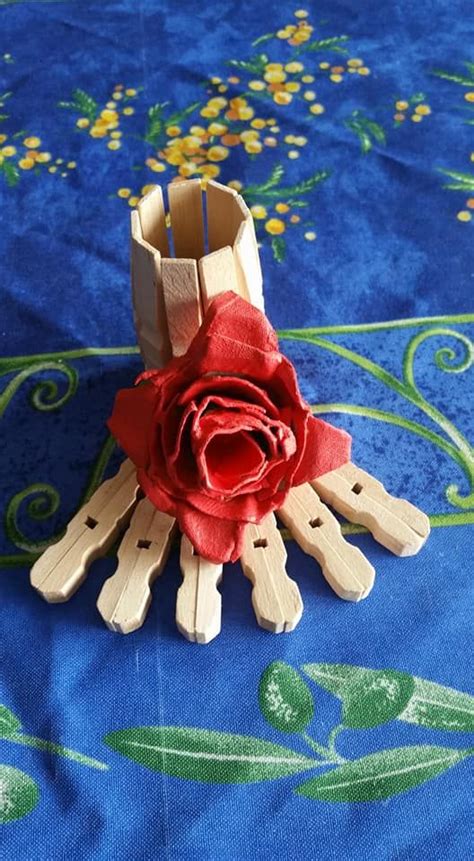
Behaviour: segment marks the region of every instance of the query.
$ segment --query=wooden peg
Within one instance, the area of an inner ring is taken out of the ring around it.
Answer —
[[[289,632],[295,628],[300,620],[303,609],[303,604],[298,587],[294,581],[288,577],[285,568],[287,553],[273,514],[269,514],[259,525],[247,524],[244,535],[244,549],[240,560],[245,576],[253,583],[252,602],[258,624],[263,628],[275,633]]]
[[[406,500],[391,496],[385,489],[382,483],[352,463],[348,463],[338,469],[326,474],[311,482],[313,486],[324,501],[330,504],[348,520],[367,527],[377,541],[398,556],[408,556],[415,555],[425,543],[430,531],[430,523],[426,515]]]
[[[316,493],[309,484],[304,484],[290,490],[283,507],[277,513],[304,551],[315,558],[320,565],[325,578],[334,591],[342,598],[349,601],[359,601],[367,596],[371,590],[375,579],[375,571],[357,547],[346,542],[341,533],[340,525],[334,516],[321,501]]]
[[[166,226],[164,202],[162,190],[160,186],[156,186],[150,192],[139,201],[137,208],[140,222],[142,238],[151,246],[155,249],[159,251],[161,256],[169,257],[169,248],[168,235]]]
[[[230,290],[239,294],[239,284],[238,286],[233,250],[228,246],[203,257],[199,262],[199,277],[204,314],[212,300],[221,293]]]
[[[133,210],[131,214],[131,266],[132,300],[136,333],[142,357],[146,368],[161,368],[171,357],[171,346],[166,322],[161,273],[161,254],[144,239],[138,210]]]
[[[214,564],[194,554],[193,548],[188,538],[184,534],[181,539],[180,565],[183,578],[183,582],[177,593],[176,613],[176,623],[179,630],[187,640],[201,644],[206,644],[216,637],[221,631],[221,595],[216,586],[221,582],[223,566]]]
[[[34,565],[30,574],[30,583],[49,603],[65,602],[74,594],[86,577],[89,566],[93,560],[104,555],[112,544],[121,530],[129,521],[136,503],[138,490],[135,467],[130,460],[126,460],[116,475],[101,485],[90,499],[70,521],[65,534],[61,540],[47,549]]]
[[[242,220],[237,233],[233,248],[237,276],[241,289],[241,295],[262,311],[264,311],[263,279],[255,231],[253,218],[242,197],[238,194],[235,201],[241,212]]]
[[[201,184],[200,179],[195,179],[177,183],[171,183],[168,187],[172,234],[173,234],[175,258],[192,258],[197,260],[205,254],[204,237],[204,228]]]
[[[181,356],[186,352],[201,323],[202,319],[199,284],[197,270],[197,265],[195,259],[177,259],[171,258],[162,260],[162,284],[167,323],[172,348],[173,356]]]
[[[156,578],[161,574],[169,554],[172,536],[175,526],[174,518],[157,510],[146,497],[138,505],[132,517],[129,528],[122,541],[118,553],[118,566],[116,571],[104,584],[98,599],[97,607],[106,624],[111,630],[126,634],[139,629],[144,623],[152,598],[151,587]]]

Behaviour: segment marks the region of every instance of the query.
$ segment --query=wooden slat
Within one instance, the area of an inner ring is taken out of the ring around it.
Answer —
[[[320,477],[311,483],[324,501],[330,504],[345,517],[352,522],[366,526],[371,532],[376,540],[398,556],[410,556],[419,552],[430,532],[430,524],[427,516],[405,499],[396,498],[387,493],[382,483],[352,463],[348,463],[338,469]]]
[[[199,179],[175,183],[171,183],[168,187],[168,191],[175,258],[191,258],[197,260],[205,254],[204,235],[204,227],[201,184]]]
[[[240,195],[235,198],[244,219],[240,225],[233,249],[238,280],[242,287],[242,295],[256,307],[264,312],[263,279],[253,220],[252,215]]]
[[[171,347],[167,328],[161,276],[161,254],[143,239],[138,211],[134,210],[131,214],[131,267],[132,301],[137,338],[144,363],[146,368],[160,368],[171,358]]]
[[[252,596],[252,603],[258,623],[261,627],[275,633],[289,632],[295,628],[302,616],[303,604],[298,587],[295,582],[288,577],[285,568],[287,556],[283,541],[277,527],[274,515],[270,514],[258,525],[250,524],[246,526],[244,537],[244,549],[240,560],[245,576],[253,583]]]
[[[135,466],[130,460],[126,460],[116,475],[101,485],[90,499],[69,522],[66,533],[60,541],[46,550],[31,569],[30,578],[31,585],[50,603],[67,601],[79,587],[86,577],[89,566],[93,560],[104,555],[117,537],[120,531],[129,521],[136,503],[138,489]]]
[[[162,190],[160,186],[157,186],[140,200],[137,207],[141,226],[142,238],[154,248],[160,252],[161,256],[169,256],[169,245],[165,217],[165,211]]]
[[[169,335],[172,346],[173,357],[183,355],[187,350],[191,341],[199,328],[202,318],[199,284],[196,261],[192,259],[178,259],[171,258],[162,260],[162,287]]]
[[[199,277],[204,314],[212,300],[221,293],[230,290],[238,294],[239,290],[237,279],[233,253],[231,247],[225,247],[202,258],[199,262]]]
[[[221,582],[223,566],[214,564],[194,554],[192,546],[188,538],[183,534],[181,542],[180,564],[183,577],[183,582],[177,593],[176,614],[176,623],[179,630],[188,640],[201,644],[208,643],[220,633],[221,627],[221,595],[216,586]]]
[[[107,626],[112,630],[125,634],[133,632],[143,625],[152,599],[151,587],[156,578],[160,575],[168,558],[172,535],[175,528],[175,519],[166,514],[158,511],[146,497],[138,505],[132,517],[129,528],[122,541],[118,553],[118,566],[116,571],[104,584],[97,603],[97,607]]]
[[[374,583],[375,571],[359,549],[345,541],[341,532],[340,525],[334,516],[321,501],[309,484],[304,484],[291,490],[278,514],[302,549],[317,560],[327,581],[334,591],[342,598],[349,601],[359,601],[368,595]]]
[[[238,201],[236,191],[212,180],[208,182],[206,190],[207,206],[208,238],[209,251],[213,252],[227,246],[233,247],[241,224],[245,219]]]

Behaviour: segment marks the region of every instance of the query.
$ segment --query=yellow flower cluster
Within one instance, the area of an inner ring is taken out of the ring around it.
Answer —
[[[61,158],[56,159],[55,164],[51,164],[52,160],[51,153],[41,148],[42,141],[38,136],[32,135],[26,136],[20,144],[14,136],[15,143],[8,143],[8,134],[0,134],[0,165],[7,161],[17,169],[18,168],[24,171],[28,171],[43,165],[48,165],[49,172],[54,173],[59,169],[60,175],[63,177],[67,176],[68,171],[76,168],[76,162],[71,161],[67,162]]]
[[[107,138],[107,147],[112,151],[121,149],[122,132],[120,129],[120,117],[133,115],[135,111],[134,107],[128,105],[121,107],[122,101],[128,102],[136,97],[138,93],[135,88],[125,88],[123,84],[117,84],[113,89],[110,99],[93,122],[88,117],[82,116],[78,118],[76,124],[79,129],[87,129],[90,136],[94,138]]]
[[[334,83],[338,84],[342,82],[346,74],[357,74],[361,76],[366,76],[370,75],[370,68],[364,64],[364,61],[360,58],[351,58],[347,60],[346,65],[341,64],[331,65],[329,62],[325,61],[319,63],[319,67],[322,72],[326,73],[330,80]]]
[[[314,28],[305,20],[309,14],[306,10],[301,9],[296,11],[294,15],[297,19],[297,24],[286,24],[283,28],[278,30],[276,34],[277,38],[286,41],[293,46],[298,46],[308,41],[311,37]]]
[[[264,221],[264,228],[266,232],[273,236],[277,236],[283,234],[289,226],[298,225],[301,221],[301,217],[299,214],[292,212],[292,206],[286,202],[280,201],[275,204],[273,214],[266,206],[258,204],[253,205],[250,210],[255,221]],[[305,237],[308,241],[312,241],[316,239],[316,233],[310,230],[305,233]],[[236,188],[235,183],[229,183],[231,187]]]
[[[417,104],[413,107],[413,99],[409,100],[400,99],[395,102],[395,111],[393,118],[397,124],[403,122],[408,116],[407,112],[413,108],[410,118],[413,122],[418,123],[422,121],[424,117],[431,114],[431,110],[430,106],[424,103]]]

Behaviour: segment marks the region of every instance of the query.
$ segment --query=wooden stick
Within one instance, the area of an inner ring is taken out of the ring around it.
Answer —
[[[259,526],[252,524],[247,525],[244,535],[244,549],[240,560],[245,576],[253,583],[252,602],[258,624],[263,628],[275,633],[289,632],[295,628],[302,616],[303,604],[298,587],[295,582],[288,577],[285,568],[287,553],[273,514],[269,514]]]
[[[90,499],[69,522],[66,533],[60,541],[46,550],[31,569],[30,580],[33,587],[50,603],[67,601],[79,587],[87,576],[88,568],[93,560],[104,555],[113,543],[122,528],[128,524],[136,503],[138,489],[135,467],[130,460],[126,460],[116,475],[101,485]]]
[[[312,485],[324,501],[330,504],[348,520],[366,526],[378,542],[399,556],[408,556],[415,555],[425,543],[430,531],[430,525],[428,517],[405,499],[396,498],[387,493],[382,483],[352,463],[348,463],[338,469],[324,475],[313,481]]]
[[[202,318],[198,275],[196,261],[192,259],[178,259],[170,258],[162,260],[162,284],[167,323],[172,347],[173,356],[181,356],[186,352],[201,323]]]
[[[233,247],[241,224],[245,217],[237,200],[237,192],[233,189],[214,181],[210,180],[207,185],[206,193],[207,205],[208,239],[209,251],[213,252],[227,246]]]
[[[147,368],[161,368],[171,357],[171,346],[166,322],[161,273],[161,254],[143,238],[139,214],[135,209],[131,214],[131,267],[132,301],[137,338],[144,363]],[[161,201],[160,196],[151,198],[147,208],[148,218],[152,200]]]
[[[97,607],[107,626],[112,630],[125,634],[133,632],[143,625],[152,599],[151,585],[162,572],[170,551],[172,535],[175,528],[175,519],[166,514],[158,511],[146,497],[138,505],[132,517],[129,528],[122,541],[118,553],[118,566],[116,571],[104,584],[98,599]]]
[[[331,587],[342,598],[349,601],[358,601],[366,597],[371,590],[375,577],[374,569],[359,550],[345,541],[341,532],[340,525],[334,516],[320,500],[317,494],[308,483],[292,489],[278,514],[304,551],[315,558],[320,565],[324,576]]]
[[[156,186],[147,195],[140,200],[137,207],[141,230],[142,237],[150,246],[159,251],[161,256],[169,257],[169,248],[168,235],[166,226],[164,202],[162,190],[160,186]]]
[[[214,564],[194,554],[193,548],[188,538],[183,534],[181,542],[180,564],[183,577],[183,583],[178,590],[176,608],[176,623],[179,630],[188,640],[201,644],[208,643],[220,633],[221,627],[221,595],[216,586],[221,582],[223,566]]]
[[[264,312],[263,279],[256,238],[253,218],[242,197],[238,194],[234,202],[239,208],[243,219],[239,227],[233,248],[237,276],[241,289],[241,294],[256,307]]]
[[[168,191],[175,258],[192,258],[197,260],[205,254],[204,237],[204,228],[201,184],[199,179],[175,183],[171,183],[168,187]]]
[[[230,290],[238,294],[239,290],[233,252],[228,246],[203,257],[199,262],[199,277],[204,314],[212,300],[221,293]]]

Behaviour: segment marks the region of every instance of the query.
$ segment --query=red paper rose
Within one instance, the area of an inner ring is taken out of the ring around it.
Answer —
[[[264,314],[233,293],[228,291],[215,299],[186,354],[173,360],[164,369],[147,371],[138,376],[136,388],[119,390],[108,426],[137,468],[138,481],[148,497],[157,508],[174,516],[198,553],[216,563],[236,560],[241,553],[244,528],[248,522],[258,523],[269,513],[281,507],[290,488],[336,468],[349,460],[351,439],[348,434],[313,416],[300,394],[293,365],[279,352],[277,337]]]

